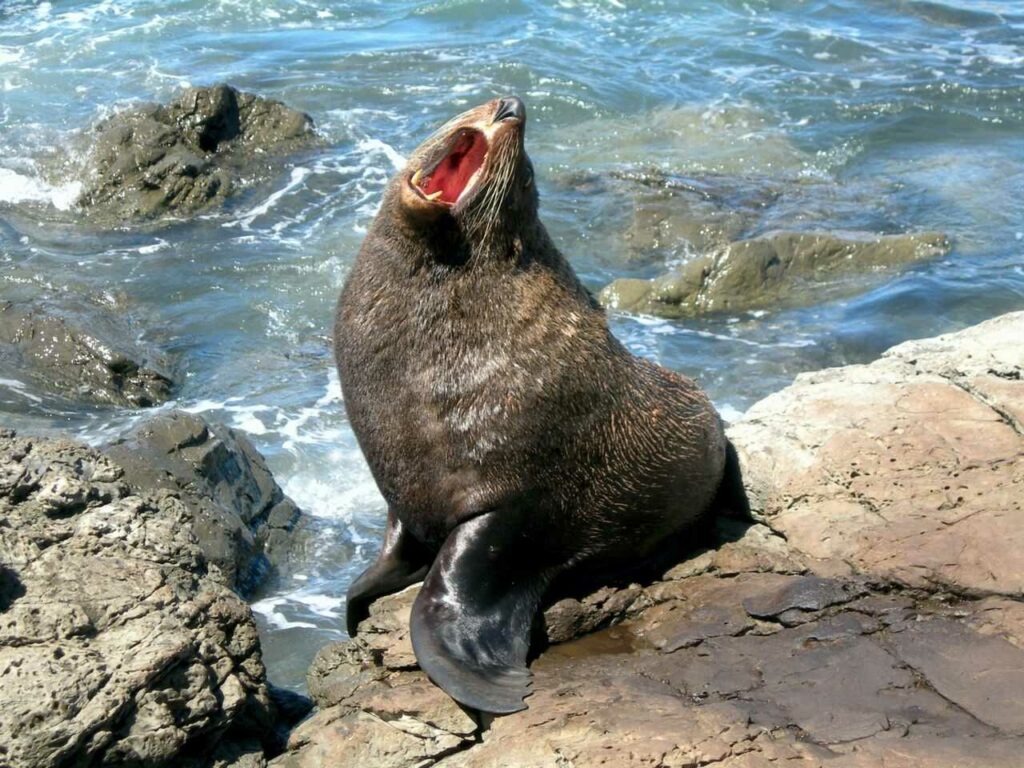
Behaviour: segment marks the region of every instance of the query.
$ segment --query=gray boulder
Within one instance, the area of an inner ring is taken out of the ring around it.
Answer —
[[[255,624],[248,606],[229,589],[215,565],[209,563],[196,543],[189,506],[174,492],[139,493],[127,482],[124,470],[107,455],[66,440],[24,438],[0,431],[0,763],[17,768],[112,764],[158,766],[261,765],[277,736]]]
[[[917,261],[944,255],[949,249],[948,238],[937,233],[878,236],[840,237],[825,233],[777,232],[750,239],[734,242],[703,256],[694,257],[679,269],[651,280],[626,278],[615,280],[599,292],[599,301],[608,308],[672,318],[715,312],[734,312],[813,304],[822,300],[823,291],[836,295],[863,290],[861,279],[843,284],[843,279],[896,268]]]
[[[31,390],[89,403],[137,407],[146,407],[162,403],[170,397],[173,384],[166,360],[157,352],[136,341],[137,333],[126,319],[103,307],[83,301],[0,301],[0,362],[4,369],[25,380]]]
[[[140,493],[164,491],[175,494],[189,511],[193,534],[206,560],[218,568],[226,584],[244,596],[250,594],[268,575],[286,568],[305,540],[305,518],[274,480],[264,460],[245,435],[220,424],[209,424],[199,416],[178,411],[148,419],[127,435],[103,450],[122,470],[123,481]]]
[[[97,125],[84,186],[77,203],[95,224],[114,226],[120,223],[171,216],[185,216],[216,207],[244,184],[267,176],[272,170],[272,159],[313,145],[316,139],[311,118],[280,103],[222,85],[189,89],[167,105],[149,105],[118,114]]]

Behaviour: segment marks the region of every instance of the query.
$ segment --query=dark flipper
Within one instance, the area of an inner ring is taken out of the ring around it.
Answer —
[[[348,635],[355,637],[359,623],[369,615],[369,606],[375,599],[398,591],[424,578],[431,562],[430,552],[405,531],[394,510],[389,510],[383,547],[377,559],[350,587],[347,594],[347,607],[346,614]]]
[[[515,712],[526,708],[523,699],[528,694],[532,676],[526,666],[533,621],[554,569],[539,566],[524,535],[528,529],[515,510],[497,510],[466,521],[452,531],[438,555],[415,602],[411,617],[411,640],[419,664],[435,683],[465,706],[496,714]]]

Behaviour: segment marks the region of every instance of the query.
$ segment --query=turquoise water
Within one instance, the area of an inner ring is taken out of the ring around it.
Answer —
[[[334,301],[389,176],[417,141],[454,113],[497,95],[518,93],[529,109],[528,149],[537,167],[544,220],[586,283],[595,290],[621,275],[653,276],[689,254],[672,246],[640,262],[622,257],[637,191],[615,175],[656,170],[728,193],[725,204],[744,208],[746,236],[778,228],[895,232],[941,229],[955,242],[950,256],[893,274],[863,276],[852,298],[828,298],[808,308],[674,322],[615,315],[613,329],[634,350],[698,378],[730,419],[804,370],[871,359],[899,340],[947,332],[1024,305],[1024,2],[762,1],[672,2],[313,2],[105,0],[99,3],[5,3],[0,6],[0,297],[91,295],[116,306],[145,329],[144,339],[168,351],[181,384],[174,404],[246,431],[264,452],[285,490],[316,518],[317,543],[295,577],[271,587],[256,605],[273,679],[297,688],[318,645],[342,637],[344,589],[375,554],[385,511],[346,423],[328,344]],[[156,230],[87,231],[73,209],[85,128],[111,112],[145,100],[168,100],[185,86],[221,81],[282,100],[313,115],[324,141],[321,148],[290,158],[280,176],[237,197],[225,211]],[[0,423],[35,432],[70,431],[97,443],[125,429],[139,414],[36,400],[0,369]]]

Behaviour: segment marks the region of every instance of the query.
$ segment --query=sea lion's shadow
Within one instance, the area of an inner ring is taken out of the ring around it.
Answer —
[[[727,462],[721,485],[714,501],[699,524],[665,540],[655,551],[641,562],[602,569],[579,569],[558,578],[548,589],[531,631],[530,662],[550,646],[544,612],[554,604],[565,599],[581,600],[602,588],[622,589],[634,584],[646,587],[662,579],[667,571],[680,563],[743,537],[747,529],[754,524],[737,454],[732,442],[727,440]]]

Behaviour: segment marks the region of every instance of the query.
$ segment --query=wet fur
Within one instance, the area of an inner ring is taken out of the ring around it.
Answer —
[[[513,614],[521,625],[553,578],[568,569],[599,569],[643,558],[663,540],[700,521],[713,498],[722,475],[726,445],[719,416],[692,380],[631,355],[610,333],[605,316],[557,250],[537,216],[538,199],[521,126],[511,126],[492,141],[483,175],[470,197],[442,214],[411,199],[405,171],[392,181],[341,294],[335,325],[335,350],[348,416],[375,478],[406,541],[422,562],[377,564],[387,575],[368,577],[350,610],[363,615],[375,591],[396,589],[434,563],[423,591],[434,590],[441,614],[420,609],[419,655],[446,657],[445,663],[490,670],[524,666],[524,653],[451,647],[468,644],[464,634],[481,631],[481,617],[504,592],[524,590],[523,606],[492,611],[496,623]],[[453,119],[412,154],[408,169],[424,166],[444,154],[456,130],[494,113],[493,102]],[[459,587],[459,567],[479,541],[492,558],[472,562],[476,580]],[[448,624],[462,626],[461,634],[438,651],[426,639]],[[433,678],[466,704],[475,694],[460,697],[458,670],[453,684],[437,666]],[[459,614],[459,599],[474,603],[472,621]],[[530,628],[505,628],[518,636]]]

